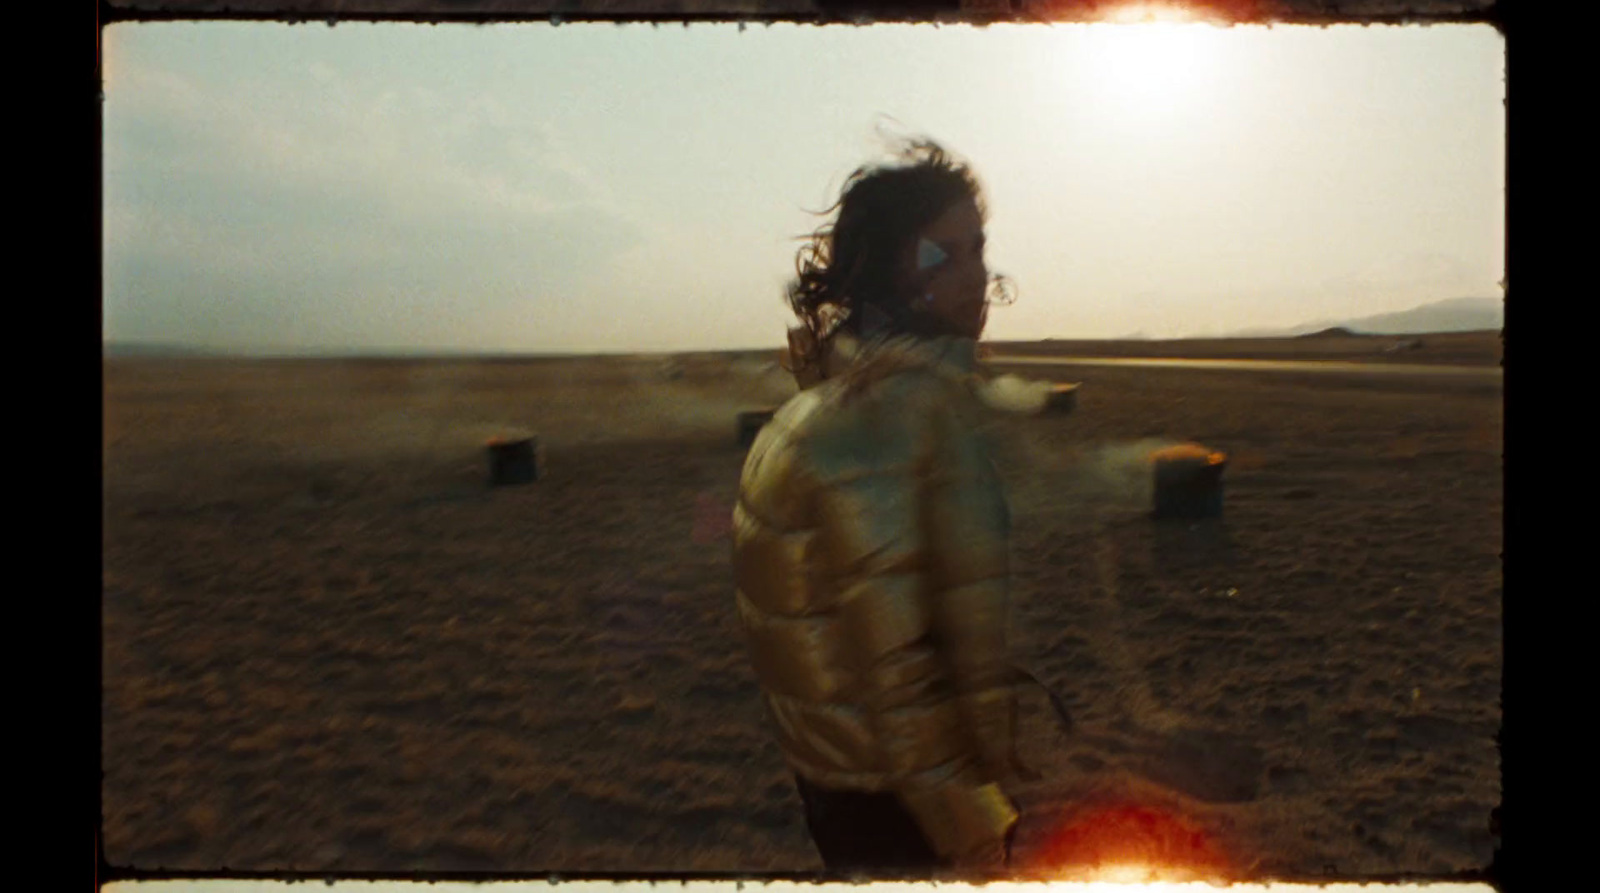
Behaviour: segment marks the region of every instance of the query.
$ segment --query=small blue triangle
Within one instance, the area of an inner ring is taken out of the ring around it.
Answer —
[[[937,245],[926,239],[920,239],[918,246],[918,257],[917,264],[919,270],[925,270],[942,264],[949,256]]]

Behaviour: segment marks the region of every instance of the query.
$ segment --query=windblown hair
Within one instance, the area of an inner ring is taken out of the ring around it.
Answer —
[[[796,256],[797,277],[788,284],[786,299],[808,334],[808,352],[792,359],[801,365],[817,362],[828,338],[841,329],[859,335],[864,317],[872,316],[893,334],[933,335],[936,321],[910,311],[909,296],[896,291],[896,259],[922,230],[958,201],[972,200],[987,219],[982,187],[969,167],[930,139],[908,140],[893,163],[859,166],[846,181],[838,201],[818,214],[837,213],[833,220],[810,234]],[[1012,289],[1008,279],[997,275],[990,280],[991,303],[1010,303]]]

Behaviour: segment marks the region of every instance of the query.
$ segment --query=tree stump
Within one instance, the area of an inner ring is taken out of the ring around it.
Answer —
[[[542,474],[542,453],[537,438],[508,439],[496,437],[490,440],[487,445],[489,464],[489,480],[491,486],[517,485],[536,481]]]
[[[1209,450],[1196,444],[1186,444],[1156,451],[1151,456],[1154,478],[1154,495],[1153,516],[1158,519],[1176,519],[1195,520],[1221,517],[1223,504],[1223,488],[1222,475],[1228,459],[1224,453]]]
[[[1075,409],[1077,392],[1080,384],[1072,383],[1056,383],[1047,399],[1045,411],[1052,414],[1065,414],[1070,413]]]

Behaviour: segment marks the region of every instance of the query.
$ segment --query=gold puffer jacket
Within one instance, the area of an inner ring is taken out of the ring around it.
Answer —
[[[941,857],[954,864],[991,864],[1019,815],[1001,785],[1010,767],[1016,712],[1014,691],[1006,682],[1010,516],[1001,482],[980,435],[984,402],[974,339],[890,339],[867,348],[844,332],[833,337],[823,367],[775,415],[750,448],[733,517],[736,598],[751,658],[786,759],[794,771],[822,787],[896,793]]]

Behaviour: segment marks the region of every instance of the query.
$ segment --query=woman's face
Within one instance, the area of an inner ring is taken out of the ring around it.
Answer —
[[[953,204],[923,230],[901,259],[902,280],[916,312],[935,314],[952,333],[976,339],[981,335],[986,319],[989,276],[984,257],[985,240],[982,217],[974,200],[964,200]]]

